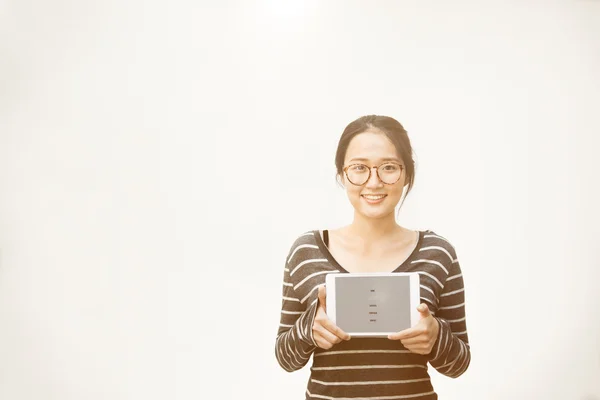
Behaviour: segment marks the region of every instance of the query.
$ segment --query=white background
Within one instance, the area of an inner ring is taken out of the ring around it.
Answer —
[[[274,354],[285,255],[298,234],[310,229],[331,228],[351,222],[352,210],[343,191],[335,184],[333,163],[337,141],[347,123],[367,113],[395,116],[407,129],[417,154],[416,184],[400,212],[399,223],[412,229],[431,229],[448,238],[457,249],[465,279],[472,362],[467,373],[455,380],[432,373],[440,399],[542,399],[547,400],[600,399],[599,226],[598,164],[600,92],[600,2],[568,0],[559,2],[259,1],[170,1],[0,1],[0,398],[8,400],[185,399],[303,399],[309,368],[289,374],[278,367]]]

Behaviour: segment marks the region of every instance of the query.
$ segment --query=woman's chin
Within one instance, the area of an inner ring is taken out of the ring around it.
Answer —
[[[367,209],[365,210],[364,208],[359,211],[360,214],[366,218],[373,219],[380,219],[388,216],[391,214],[393,214],[394,210],[384,209],[377,210]]]

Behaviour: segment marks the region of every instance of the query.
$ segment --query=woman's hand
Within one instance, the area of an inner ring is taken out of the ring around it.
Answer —
[[[313,336],[319,348],[330,349],[334,345],[341,342],[343,340],[350,340],[350,336],[334,324],[328,317],[326,313],[326,294],[325,285],[318,287],[318,303],[317,310],[313,326]]]
[[[430,353],[437,339],[439,331],[439,323],[431,314],[426,304],[422,303],[417,308],[421,317],[418,323],[413,327],[388,336],[389,339],[394,340],[400,340],[403,345],[409,350],[414,353],[426,355]]]

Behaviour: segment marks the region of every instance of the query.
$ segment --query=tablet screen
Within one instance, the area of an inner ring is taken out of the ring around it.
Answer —
[[[358,333],[395,332],[411,327],[411,307],[410,276],[394,274],[396,276],[364,276],[360,277],[338,276],[335,283],[336,311],[336,324],[345,331]]]

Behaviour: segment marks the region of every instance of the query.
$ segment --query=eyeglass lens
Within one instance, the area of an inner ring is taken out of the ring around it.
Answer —
[[[394,163],[386,163],[378,167],[377,170],[379,177],[384,183],[392,184],[398,181],[402,171],[400,166]],[[353,184],[361,185],[367,182],[369,178],[370,169],[368,166],[361,164],[356,164],[350,166],[347,170],[347,177]]]

